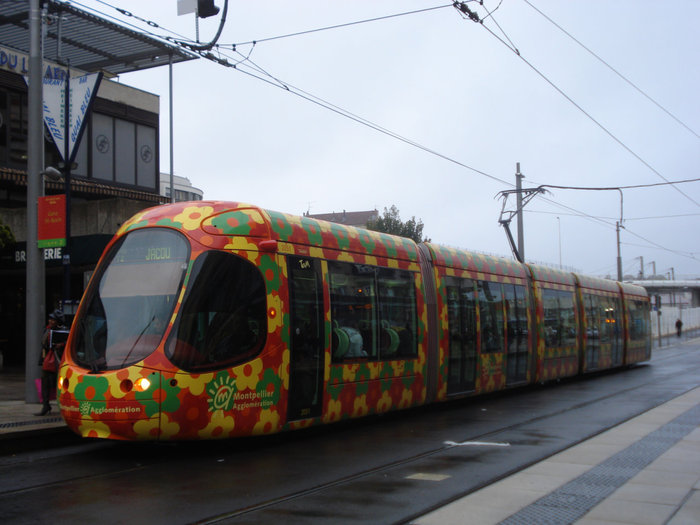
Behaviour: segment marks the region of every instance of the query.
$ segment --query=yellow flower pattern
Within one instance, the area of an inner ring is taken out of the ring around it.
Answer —
[[[263,363],[261,359],[256,359],[243,365],[239,366],[233,369],[233,373],[235,377],[237,390],[240,392],[247,389],[250,390],[255,390],[260,378],[263,368]]]
[[[182,224],[182,228],[188,231],[199,229],[202,222],[212,214],[214,210],[212,206],[188,206],[180,213],[173,218],[173,221]]]

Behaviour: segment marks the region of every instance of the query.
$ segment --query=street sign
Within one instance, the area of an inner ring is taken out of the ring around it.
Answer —
[[[73,163],[84,128],[87,114],[96,95],[102,76],[102,72],[71,78],[64,76],[57,78],[43,77],[43,105],[44,121],[64,161],[68,165]],[[66,137],[66,113],[69,113],[69,124]]]
[[[66,245],[66,200],[64,194],[50,196],[38,197],[38,248],[49,248],[62,247]]]
[[[197,10],[197,0],[177,0],[177,12],[178,16],[191,13],[195,13]]]

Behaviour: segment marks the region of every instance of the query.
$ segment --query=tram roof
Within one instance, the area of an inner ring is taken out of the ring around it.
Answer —
[[[477,274],[488,274],[523,278],[527,278],[527,271],[525,266],[515,261],[499,257],[491,256],[439,245],[429,243],[428,246],[431,250],[434,263],[438,266],[463,270]]]
[[[207,236],[226,237],[241,236],[260,241],[272,240],[293,245],[300,248],[279,247],[280,252],[301,254],[331,259],[342,258],[323,251],[340,251],[358,255],[352,261],[364,264],[376,264],[375,258],[386,258],[418,263],[418,246],[410,239],[354,227],[264,209],[244,203],[216,201],[195,201],[170,204],[144,210],[122,225],[122,231],[137,227],[167,225],[180,227],[193,236]]]
[[[593,277],[585,275],[575,274],[582,288],[586,288],[611,292],[619,293],[618,283],[612,280]]]
[[[331,249],[347,251],[373,257],[383,257],[406,260],[413,262],[418,262],[418,246],[410,239],[365,229],[320,220],[267,210],[270,220],[271,228],[278,240],[295,244],[299,244],[322,249]]]
[[[575,286],[576,280],[574,273],[567,272],[544,266],[528,264],[534,278],[540,282],[546,282],[554,284]]]
[[[619,283],[622,288],[623,293],[627,295],[633,295],[643,297],[648,297],[648,291],[643,287],[635,284],[624,282]]]

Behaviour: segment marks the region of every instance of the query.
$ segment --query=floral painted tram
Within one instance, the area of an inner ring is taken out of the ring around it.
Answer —
[[[642,288],[528,265],[351,227],[265,210],[245,204],[212,201],[173,204],[145,210],[125,223],[107,247],[78,309],[59,374],[61,412],[70,428],[82,436],[118,439],[210,439],[271,433],[400,409],[649,360],[651,345],[648,297]]]

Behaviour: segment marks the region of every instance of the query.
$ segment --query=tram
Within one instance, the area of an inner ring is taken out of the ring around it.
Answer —
[[[122,225],[104,252],[78,309],[59,371],[59,398],[62,415],[70,428],[81,436],[127,440],[197,440],[266,434],[318,425],[634,364],[651,357],[650,304],[643,288],[488,256],[328,222],[276,212],[236,202],[200,201],[159,206],[141,212]]]

